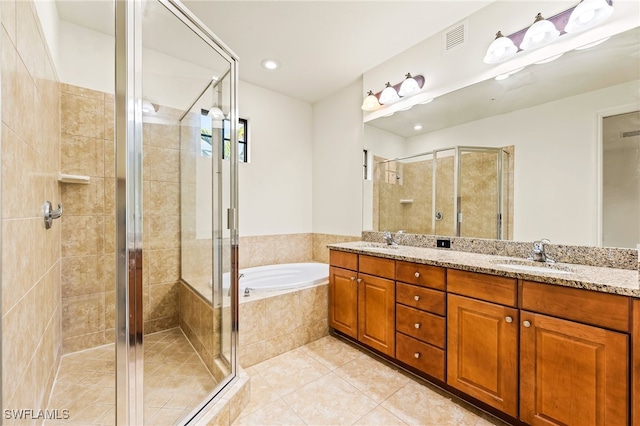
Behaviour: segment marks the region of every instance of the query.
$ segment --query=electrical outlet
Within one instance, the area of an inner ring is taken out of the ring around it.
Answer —
[[[437,247],[440,248],[450,248],[451,246],[451,241],[448,239],[437,239]]]

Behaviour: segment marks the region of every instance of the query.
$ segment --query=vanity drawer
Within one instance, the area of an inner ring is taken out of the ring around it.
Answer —
[[[516,307],[516,279],[508,278],[485,274],[449,269],[447,272],[447,288],[448,292],[454,293],[486,301],[513,307]]]
[[[358,255],[354,253],[342,252],[343,251],[330,250],[330,265],[345,269],[356,271],[358,270]]]
[[[444,318],[435,315],[402,305],[396,304],[396,329],[397,331],[431,344],[440,348],[444,348],[446,339],[445,334],[446,327]]]
[[[444,292],[407,284],[400,283],[396,283],[396,302],[419,309],[444,316],[446,312],[446,296]]]
[[[522,281],[522,309],[576,321],[583,323],[628,333],[630,332],[630,301],[628,297],[575,288],[571,288],[528,281]]]
[[[375,276],[387,278],[393,280],[395,277],[395,260],[391,259],[377,257],[364,255],[359,255],[359,272]]]
[[[405,261],[398,261],[396,267],[396,280],[412,284],[443,290],[445,289],[445,268],[435,266],[419,264]]]
[[[400,333],[396,333],[396,359],[403,363],[413,367],[425,373],[442,381],[445,381],[445,351]]]

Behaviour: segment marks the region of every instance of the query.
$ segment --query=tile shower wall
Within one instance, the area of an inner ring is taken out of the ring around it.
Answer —
[[[64,353],[72,352],[114,342],[115,312],[115,179],[114,140],[114,95],[65,84],[61,84],[61,172],[91,176],[89,185],[61,184],[65,213],[62,219],[62,257],[61,261],[62,301],[62,330]],[[179,228],[179,156],[176,120],[171,111],[160,110],[155,122],[143,124],[144,139],[143,190],[144,228],[143,283],[144,331],[150,333],[178,326],[178,281],[180,277]]]
[[[2,138],[2,349],[2,408],[7,409],[45,409],[61,355],[60,318],[60,220],[55,221],[51,229],[45,230],[41,209],[46,198],[56,205],[61,200],[57,176],[60,165],[59,120],[60,95],[58,79],[32,1],[0,1],[2,30],[1,50]]]

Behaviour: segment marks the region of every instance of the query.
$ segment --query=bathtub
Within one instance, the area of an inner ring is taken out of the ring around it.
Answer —
[[[247,289],[258,292],[265,291],[278,291],[305,287],[323,283],[328,281],[329,273],[329,265],[322,263],[292,263],[288,264],[282,264],[270,265],[248,268],[240,270],[240,278],[239,283],[240,293]],[[223,275],[223,288],[229,288],[229,273]]]

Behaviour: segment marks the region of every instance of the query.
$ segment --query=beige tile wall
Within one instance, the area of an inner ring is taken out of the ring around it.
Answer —
[[[239,327],[238,358],[241,365],[246,368],[318,339],[328,334],[328,283],[317,286],[298,290],[275,296],[253,300],[241,301],[239,308]]]
[[[61,184],[65,213],[62,219],[62,329],[64,353],[72,352],[112,342],[114,338],[115,316],[115,185],[114,134],[114,101],[112,95],[62,83],[61,96],[61,169],[63,173],[86,175],[90,176],[90,185]],[[143,127],[143,209],[144,213],[143,296],[145,334],[178,326],[180,262],[179,165],[177,111],[161,108],[151,123],[146,118]]]
[[[61,222],[57,219],[50,230],[45,229],[42,214],[42,205],[47,198],[56,205],[60,200],[60,192],[57,180],[60,158],[60,123],[59,119],[60,97],[58,78],[44,39],[33,2],[3,0],[0,4],[2,31],[1,49],[2,137],[2,309],[2,409],[45,409],[61,355],[60,316],[60,248]]]

